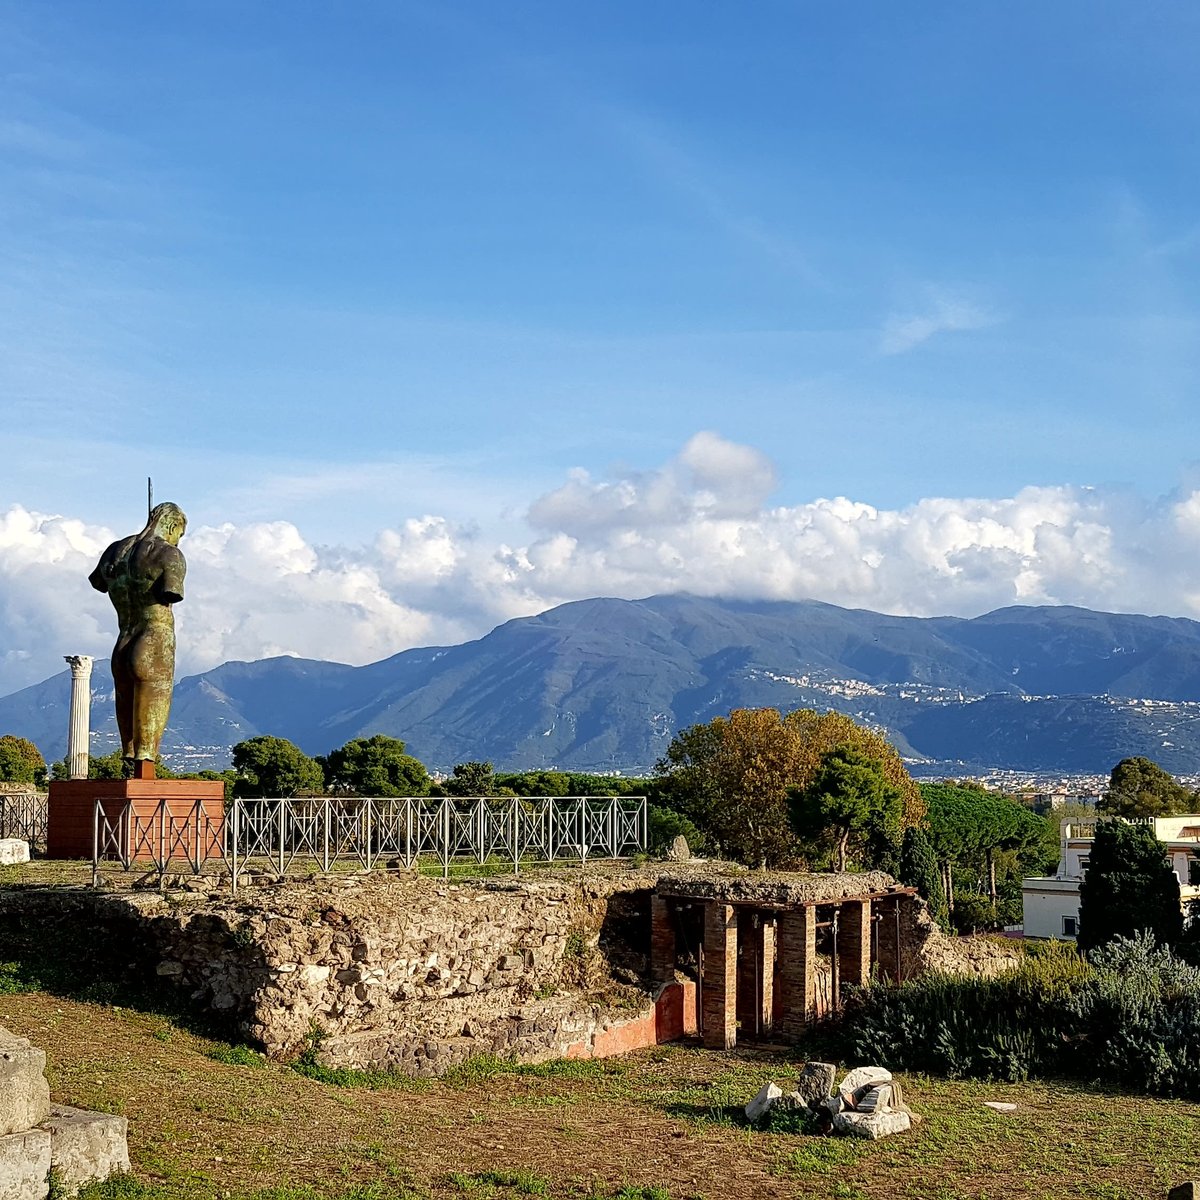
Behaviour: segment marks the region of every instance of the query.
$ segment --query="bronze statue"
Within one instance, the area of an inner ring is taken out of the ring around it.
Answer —
[[[174,675],[175,635],[172,605],[182,600],[186,562],[177,545],[187,526],[184,512],[174,503],[161,503],[152,509],[144,530],[112,544],[104,552],[88,581],[99,591],[107,593],[118,615],[119,635],[110,660],[116,695],[116,711],[124,758],[139,762],[156,760],[170,709]]]

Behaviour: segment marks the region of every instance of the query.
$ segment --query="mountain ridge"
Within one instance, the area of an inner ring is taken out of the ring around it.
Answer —
[[[288,737],[310,753],[323,753],[356,736],[378,732],[404,738],[411,752],[437,770],[468,759],[491,759],[501,769],[548,768],[632,772],[650,768],[678,729],[742,706],[834,708],[884,731],[910,759],[1001,769],[1104,773],[1122,756],[1143,753],[1175,771],[1200,771],[1200,623],[1187,618],[1105,613],[1073,606],[1012,606],[973,617],[904,617],[810,601],[720,600],[684,593],[627,600],[594,597],[503,623],[481,638],[454,646],[416,647],[364,666],[289,657],[226,663],[178,682],[163,754],[175,766],[225,765],[232,744],[261,732]],[[28,736],[52,759],[65,752],[70,673],[66,672],[0,699],[0,730]],[[93,675],[93,742],[98,753],[116,746],[107,663],[98,660]]]

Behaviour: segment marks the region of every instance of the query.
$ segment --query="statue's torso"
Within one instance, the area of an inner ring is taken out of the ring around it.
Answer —
[[[182,598],[184,567],[183,555],[177,548],[159,537],[132,536],[108,546],[93,576],[98,576],[116,611],[121,635],[119,643],[151,628],[173,629],[172,604]]]

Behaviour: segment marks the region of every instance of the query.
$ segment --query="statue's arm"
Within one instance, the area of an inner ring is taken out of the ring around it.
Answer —
[[[163,604],[173,604],[182,601],[184,594],[184,580],[186,572],[186,564],[183,554],[175,547],[169,546],[164,557],[162,573],[157,584],[158,597]]]
[[[108,584],[104,569],[110,557],[111,546],[104,553],[94,569],[88,577],[89,582],[94,589],[103,593],[108,593]]]

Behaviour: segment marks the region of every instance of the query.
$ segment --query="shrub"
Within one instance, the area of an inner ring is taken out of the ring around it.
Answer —
[[[1059,1046],[1073,1030],[1073,1017],[1065,1004],[1089,979],[1092,968],[1069,947],[1060,952],[1027,959],[1015,971],[988,980],[931,974],[900,986],[877,987],[861,994],[847,1011],[845,1025],[849,1053],[858,1059],[883,1062],[892,1067],[957,1077],[1014,1080],[1059,1072]]]
[[[1074,1078],[1082,1082],[1166,1096],[1200,1099],[1200,972],[1145,934],[1117,939],[1085,960],[1073,948],[1055,944],[1028,956],[1018,969],[992,980],[929,975],[900,986],[879,987],[859,995],[847,1009],[841,1030],[848,1054],[898,1068],[946,1075],[1017,1081],[1033,1076]]]
[[[654,855],[664,855],[670,847],[675,837],[681,835],[685,838],[691,851],[700,851],[703,846],[703,836],[700,830],[691,820],[670,808],[652,805],[648,806],[648,850]]]

